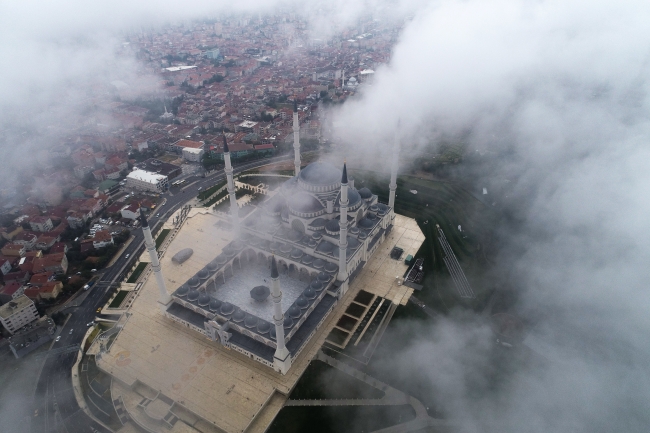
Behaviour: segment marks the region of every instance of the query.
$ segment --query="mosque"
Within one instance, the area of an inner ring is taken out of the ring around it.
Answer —
[[[391,169],[389,204],[384,204],[367,188],[356,189],[344,163],[340,169],[326,162],[315,162],[301,170],[298,114],[294,104],[294,155],[295,175],[284,183],[277,193],[240,221],[229,150],[224,136],[224,156],[228,190],[230,197],[232,229],[237,236],[213,260],[169,294],[165,285],[154,247],[149,249],[160,294],[159,303],[165,316],[232,350],[237,351],[285,375],[297,356],[346,292],[351,283],[393,227],[397,166],[397,157]],[[149,231],[145,219],[143,230]]]

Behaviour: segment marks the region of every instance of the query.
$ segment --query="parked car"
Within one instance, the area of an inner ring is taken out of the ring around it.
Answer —
[[[55,342],[56,342],[60,341],[61,337],[60,335],[56,337]]]
[[[71,335],[73,333],[74,329],[70,329],[69,334]]]
[[[125,257],[127,260],[130,256],[130,254],[126,254]]]

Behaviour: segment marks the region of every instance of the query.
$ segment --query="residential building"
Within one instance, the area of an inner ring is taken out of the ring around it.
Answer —
[[[41,232],[48,232],[53,229],[53,223],[50,217],[44,216],[38,216],[30,219],[29,223],[32,231]]]
[[[68,267],[68,261],[66,255],[63,253],[55,253],[53,254],[48,254],[34,260],[33,273],[38,273],[51,271],[58,275],[66,274]]]
[[[1,272],[3,276],[10,272],[12,268],[11,261],[7,259],[0,259],[0,272]]]
[[[109,231],[104,230],[100,230],[95,233],[93,240],[93,248],[98,249],[105,247],[114,243],[113,239]]]
[[[59,281],[53,281],[46,283],[42,286],[41,286],[39,291],[41,299],[55,299],[59,296],[61,292],[63,287],[63,283]]]
[[[127,219],[136,220],[140,215],[140,206],[138,203],[134,202],[121,209],[120,212],[122,217]]]
[[[167,190],[169,184],[168,177],[166,176],[151,172],[137,169],[139,170],[133,170],[126,178],[127,181],[126,186],[129,188],[145,191],[149,191],[161,193]]]
[[[0,304],[5,304],[10,301],[24,294],[25,286],[19,282],[10,282],[0,289]]]
[[[12,335],[21,328],[39,319],[39,315],[35,306],[32,300],[25,296],[21,295],[4,305],[0,307],[0,322]]]
[[[0,250],[4,256],[11,256],[22,257],[25,255],[26,251],[25,245],[15,243],[11,243],[6,245]]]
[[[204,153],[204,149],[190,148],[183,148],[182,153],[184,159],[191,162],[200,162]]]

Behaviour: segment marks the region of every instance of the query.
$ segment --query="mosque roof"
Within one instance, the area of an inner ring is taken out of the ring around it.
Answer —
[[[308,193],[304,192],[299,192],[289,197],[288,202],[289,208],[294,211],[301,213],[307,213],[318,212],[324,209],[324,207],[318,199],[312,195]]]
[[[314,162],[300,171],[299,178],[305,183],[313,185],[329,185],[336,184],[340,181],[342,174],[340,170],[331,164],[323,162]]]

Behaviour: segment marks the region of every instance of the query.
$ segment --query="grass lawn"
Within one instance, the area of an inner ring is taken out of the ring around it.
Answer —
[[[157,237],[155,243],[156,249],[158,249],[168,235],[170,233],[171,229],[163,229]]]
[[[111,303],[110,303],[108,308],[119,308],[122,302],[129,292],[130,291],[120,290],[117,294],[116,296]]]
[[[212,186],[200,192],[196,197],[200,200],[204,200],[211,196],[213,194],[219,189],[226,185],[226,182],[222,182],[220,183]]]
[[[129,283],[135,283],[141,274],[149,263],[145,262],[140,262],[132,274],[128,279],[126,282]]]

